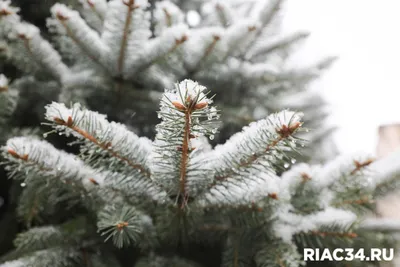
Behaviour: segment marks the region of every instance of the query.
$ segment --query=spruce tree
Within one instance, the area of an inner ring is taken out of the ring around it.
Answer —
[[[366,211],[372,211],[374,200],[397,187],[399,177],[380,168],[368,157],[340,157],[323,165],[294,164],[300,161],[321,161],[334,155],[335,151],[323,149],[331,129],[324,124],[325,104],[321,97],[306,88],[334,59],[328,58],[301,69],[290,68],[285,62],[292,50],[308,34],[298,33],[283,37],[276,34],[275,29],[282,1],[202,1],[82,0],[78,12],[60,3],[52,7],[48,27],[52,38],[49,42],[35,25],[22,21],[11,1],[0,0],[0,23],[1,51],[24,74],[10,83],[3,75],[0,80],[0,115],[1,123],[7,138],[16,134],[10,131],[11,125],[37,125],[43,112],[51,131],[43,136],[49,138],[51,133],[66,136],[79,151],[79,156],[61,150],[31,134],[10,138],[1,151],[9,176],[24,187],[16,211],[26,228],[15,240],[15,250],[5,256],[2,266],[297,266],[302,264],[301,253],[303,247],[388,247],[395,243],[387,233],[366,231],[361,222]],[[191,21],[190,16],[200,19],[198,24]]]

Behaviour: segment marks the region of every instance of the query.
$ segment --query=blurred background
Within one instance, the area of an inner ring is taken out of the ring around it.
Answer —
[[[377,147],[380,142],[380,154],[387,153],[400,145],[400,109],[399,98],[400,76],[398,72],[400,59],[400,41],[398,29],[400,22],[400,0],[386,0],[382,1],[372,0],[337,0],[333,1],[323,0],[287,0],[283,23],[284,31],[290,32],[301,29],[312,32],[310,37],[293,59],[294,63],[300,65],[306,62],[312,62],[324,55],[337,55],[340,59],[313,86],[315,90],[322,91],[331,106],[331,122],[339,127],[334,136],[336,143],[342,153],[366,152],[377,156]]]

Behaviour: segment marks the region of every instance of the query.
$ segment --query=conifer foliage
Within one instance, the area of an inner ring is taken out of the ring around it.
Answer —
[[[26,74],[15,82],[34,90],[44,98],[65,103],[78,102],[94,110],[107,114],[112,119],[134,127],[137,133],[153,137],[157,118],[149,115],[155,113],[155,108],[164,88],[171,88],[175,82],[189,78],[211,88],[220,96],[220,106],[224,111],[225,121],[218,138],[222,141],[248,123],[287,108],[308,112],[307,123],[318,130],[308,134],[307,139],[313,142],[316,150],[322,138],[332,130],[322,124],[327,115],[324,102],[318,93],[307,90],[308,85],[326,69],[334,59],[326,58],[309,66],[295,68],[285,63],[293,48],[309,35],[304,32],[297,32],[287,36],[277,35],[276,31],[282,0],[264,1],[152,1],[152,5],[146,0],[80,0],[76,10],[64,4],[58,3],[51,8],[51,16],[46,23],[52,40],[47,40],[36,26],[21,20],[16,9],[9,0],[0,0],[0,35],[4,41],[0,49],[7,58]],[[312,156],[307,150],[303,151],[305,156]],[[131,121],[132,113],[136,119]],[[318,154],[322,159],[324,154]]]
[[[281,37],[274,33],[282,0],[208,0],[204,1],[82,0],[76,9],[61,3],[54,4],[47,24],[50,38],[36,26],[22,20],[10,0],[0,0],[0,53],[24,73],[11,82],[0,74],[0,130],[5,133],[0,139],[8,140],[1,150],[3,163],[10,177],[23,186],[16,213],[26,228],[14,240],[15,249],[0,259],[0,267],[63,267],[86,266],[94,267],[197,266],[302,266],[301,250],[305,247],[335,248],[340,247],[388,247],[393,241],[386,233],[366,231],[362,222],[363,214],[374,209],[374,200],[400,186],[399,176],[386,173],[368,157],[340,157],[323,165],[294,164],[305,159],[319,161],[333,155],[320,147],[330,131],[322,122],[326,116],[323,98],[306,88],[334,59],[328,58],[304,68],[293,68],[286,64],[293,47],[307,37],[307,32]],[[32,134],[10,132],[14,113],[43,116],[45,110],[44,138],[52,134],[64,135],[80,153],[69,153]]]
[[[9,81],[4,75],[0,74],[0,107],[1,105],[0,112],[0,130],[3,134],[0,138],[0,142],[4,142],[7,138],[6,134],[11,134],[7,129],[9,126],[9,122],[11,115],[14,111],[16,107],[18,99],[18,93],[15,89],[9,88]]]
[[[221,257],[206,266],[298,266],[302,264],[301,247],[317,247],[358,246],[369,233],[359,228],[363,213],[372,209],[374,199],[392,188],[393,178],[367,171],[372,159],[341,157],[324,166],[298,164],[278,178],[276,173],[285,169],[295,161],[287,154],[302,148],[304,141],[296,136],[303,130],[303,114],[285,110],[248,125],[224,143],[212,149],[207,140],[217,134],[219,111],[213,104],[209,90],[192,80],[184,80],[171,89],[166,89],[160,101],[159,118],[154,141],[138,136],[121,124],[108,121],[105,116],[76,104],[69,108],[62,104],[54,102],[46,107],[45,117],[52,132],[74,137],[74,144],[80,147],[79,157],[59,150],[47,142],[33,137],[15,137],[8,140],[2,151],[10,176],[26,184],[26,192],[21,198],[20,209],[32,226],[15,239],[16,250],[5,257],[7,261],[2,266],[121,266],[111,245],[121,248],[138,248],[135,261],[123,266],[197,266],[202,263],[181,257],[180,248],[200,244],[221,248]],[[63,222],[46,225],[52,211],[56,213],[55,206],[65,212],[79,206],[82,212],[71,214]],[[374,233],[376,246],[382,246],[391,239],[382,233]],[[48,215],[44,217],[44,225],[36,222],[43,213]]]

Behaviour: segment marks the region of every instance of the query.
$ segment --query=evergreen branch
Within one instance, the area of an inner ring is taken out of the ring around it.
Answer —
[[[0,0],[0,38],[3,39],[8,39],[10,34],[14,31],[16,25],[17,25],[22,22],[21,21],[21,17],[16,13],[18,13],[20,9],[15,7],[11,6],[11,1],[7,0],[6,1],[2,0],[1,2]]]
[[[69,68],[62,61],[61,57],[57,51],[53,48],[51,44],[40,36],[40,31],[36,26],[26,23],[19,23],[13,27],[15,27],[16,36],[22,41],[25,49],[28,53],[33,62],[37,64],[43,68],[54,77],[58,79],[58,81],[62,81],[66,75],[68,75],[70,72]],[[18,58],[18,56],[12,55],[16,61],[22,61],[19,63],[24,64],[21,62],[26,61],[26,58]],[[33,67],[35,73],[37,70],[34,68],[37,66]]]
[[[265,153],[269,153],[271,149],[273,149],[277,144],[283,140],[284,140],[284,137],[282,135],[275,140],[272,141],[270,145],[269,143],[266,148],[263,152],[264,153],[257,154],[254,153],[249,159],[241,161],[238,167],[238,168],[247,167],[252,164],[260,157]],[[223,176],[217,176],[214,178],[218,181],[222,181],[235,174],[235,172],[234,171],[230,171]]]
[[[347,205],[354,205],[352,204],[358,205],[362,205],[374,203],[375,201],[369,198],[371,197],[368,196],[361,196],[360,198],[354,199],[345,200],[331,204],[335,207],[341,207]]]
[[[18,91],[14,90],[16,89],[9,88],[9,82],[7,78],[2,74],[0,74],[0,128],[7,125],[6,124],[17,106],[17,101],[19,97]]]
[[[220,39],[220,36],[217,35],[213,35],[213,40],[209,46],[207,47],[203,56],[200,60],[200,62],[202,61],[210,55],[217,43]]]
[[[37,251],[32,254],[29,254],[17,260],[6,261],[4,264],[0,264],[1,267],[7,267],[11,266],[16,267],[66,267],[75,266],[80,260],[81,254],[79,250],[68,247],[69,248],[54,248]]]
[[[221,38],[219,35],[215,34],[213,34],[211,43],[205,48],[204,53],[201,57],[202,58],[198,59],[196,64],[194,64],[192,65],[196,67],[187,72],[190,74],[188,75],[193,76],[204,67],[206,59],[208,58],[213,51],[216,46],[220,40]]]
[[[221,62],[225,62],[228,58],[242,53],[242,49],[250,42],[250,44],[252,40],[257,33],[260,28],[259,22],[253,19],[249,19],[239,22],[235,23],[228,27],[225,32],[223,37],[227,45],[227,49],[223,58]]]
[[[354,229],[359,225],[354,221],[348,224],[343,224],[342,222],[333,220],[329,225],[326,221],[315,228],[303,231],[294,234],[293,238],[297,244],[303,247],[318,247],[322,246],[326,248],[335,248],[339,246],[347,247],[350,246],[358,239],[359,235]]]
[[[79,105],[74,105],[72,109],[68,109],[62,104],[54,103],[46,107],[46,119],[54,123],[54,128],[58,131],[62,130],[88,142],[89,144],[84,150],[90,153],[89,156],[97,155],[106,162],[115,159],[119,162],[123,163],[146,177],[150,177],[150,172],[147,166],[147,157],[150,152],[149,141],[146,139],[137,137],[136,135],[126,129],[123,125],[116,123],[107,121],[104,116],[92,111],[82,110]],[[94,151],[90,144],[93,144],[102,151]],[[111,159],[106,157],[106,155],[111,156]],[[129,148],[125,145],[129,143]]]
[[[245,47],[246,48],[242,50],[242,55],[248,52],[253,45],[257,42],[262,35],[263,31],[275,18],[278,14],[278,12],[280,9],[282,5],[283,0],[275,0],[271,1],[259,1],[255,6],[253,9],[253,13],[250,17],[256,17],[261,23],[260,27],[257,28],[253,37],[252,41],[247,43]]]
[[[141,213],[141,212],[137,210],[132,207],[124,206],[120,209],[116,209],[116,207],[110,206],[106,206],[104,210],[100,212],[99,217],[98,224],[98,228],[102,235],[106,236],[105,242],[106,241],[111,238],[112,238],[114,244],[119,248],[130,245],[132,243],[138,243],[140,239],[143,239],[143,235],[148,228],[152,226],[152,222],[150,217]]]
[[[283,1],[281,0],[275,0],[270,3],[269,1],[265,1],[260,3],[259,6],[256,6],[254,11],[258,13],[259,19],[262,23],[263,26],[266,26],[273,21],[274,18],[278,15],[278,11],[279,11],[282,5]]]
[[[19,172],[23,169],[29,170],[33,173],[40,175],[48,176],[53,178],[57,177],[66,183],[68,183],[81,190],[86,191],[93,187],[93,179],[97,184],[101,184],[104,179],[103,175],[95,172],[95,171],[87,167],[73,156],[64,152],[57,150],[49,143],[26,137],[16,137],[7,141],[7,145],[3,149],[3,155],[6,157],[7,169],[11,171],[11,176],[15,173]]]
[[[261,23],[261,27],[257,30],[256,35],[254,40],[256,41],[262,34],[263,33],[263,29],[273,21],[276,17],[282,5],[283,1],[281,0],[275,0],[273,1],[261,1],[255,6],[254,11],[254,15],[258,17],[258,19]]]
[[[99,141],[93,136],[89,134],[85,131],[77,127],[72,125],[72,118],[68,116],[68,121],[66,122],[61,119],[57,118],[53,119],[57,125],[61,125],[66,126],[80,135],[84,138],[95,144],[102,149],[105,150],[109,151],[110,154],[114,157],[122,161],[126,162],[129,166],[142,172],[148,176],[151,174],[140,165],[139,164],[135,164],[128,159],[119,155],[118,153],[111,149],[110,148],[111,144],[109,143],[105,144],[103,143],[99,143]]]
[[[76,186],[57,179],[43,179],[43,175],[38,175],[30,174],[20,182],[25,186],[19,198],[16,211],[18,218],[22,219],[28,229],[32,226],[33,222],[41,223],[49,216],[57,216],[61,206],[64,212],[78,206],[81,198],[81,190],[75,190]],[[9,178],[16,178],[15,176]]]
[[[123,31],[123,35],[120,46],[119,50],[118,63],[118,73],[122,74],[124,65],[126,48],[130,31],[131,22],[132,18],[132,12],[140,6],[135,5],[135,0],[125,0],[129,2],[127,2],[123,1],[124,5],[126,5],[128,9],[126,15],[124,27]]]
[[[175,26],[173,25],[184,24],[185,16],[183,12],[180,8],[170,1],[156,1],[155,5],[154,16],[154,27],[155,35],[158,36],[168,31],[168,28]]]
[[[300,215],[309,215],[313,213],[319,212],[325,208],[324,203],[330,194],[324,190],[326,186],[321,183],[327,178],[317,175],[321,172],[317,166],[311,166],[301,163],[294,166],[288,171],[282,174],[280,182],[287,190],[282,195],[282,199],[288,199],[293,208],[293,213]]]
[[[3,20],[4,17],[8,17],[12,15],[18,16],[17,15],[18,11],[19,13],[19,8],[12,7],[10,4],[12,3],[9,1],[2,1],[0,4],[1,4],[0,9],[0,15]]]
[[[382,181],[379,181],[377,185],[375,187],[373,194],[375,199],[386,195],[392,192],[394,192],[400,188],[400,182],[399,175],[393,175],[393,176]]]
[[[319,77],[320,77],[321,73],[330,67],[337,59],[337,57],[327,57],[311,65],[305,67],[288,70],[284,72],[278,76],[279,80],[286,81],[293,86],[298,86],[305,85],[309,83]]]
[[[105,19],[101,37],[103,42],[109,49],[105,56],[110,67],[111,75],[117,79],[128,79],[132,78],[132,74],[131,69],[136,67],[142,58],[143,52],[147,46],[152,33],[150,30],[150,14],[147,10],[147,1],[131,0],[113,0],[108,2],[108,11]],[[137,80],[136,75],[134,80]]]
[[[290,46],[302,40],[303,40],[309,36],[309,33],[301,32],[293,34],[287,37],[282,38],[273,42],[267,42],[255,47],[249,51],[248,52],[245,57],[248,60],[256,60],[260,57],[264,57],[269,54],[278,50],[285,49]]]
[[[341,156],[327,164],[316,174],[316,179],[321,182],[317,182],[332,194],[331,199],[325,198],[327,202],[334,206],[340,205],[342,207],[347,207],[357,212],[372,208],[371,201],[361,201],[361,199],[367,198],[372,200],[372,196],[373,188],[370,179],[370,174],[366,174],[360,171],[367,168],[373,161],[367,157],[357,159],[353,156]]]
[[[325,237],[329,236],[343,238],[352,238],[352,239],[357,237],[358,236],[356,233],[352,232],[333,232],[315,231],[311,231],[304,234],[306,234],[317,235],[315,236]]]
[[[78,12],[71,10],[62,4],[55,4],[51,9],[52,15],[60,24],[64,29],[66,34],[92,61],[99,65],[103,67],[101,60],[101,58],[105,53],[108,49],[104,44],[97,33],[87,25],[85,21],[81,18]]]
[[[24,47],[28,53],[28,54],[33,61],[40,66],[44,68],[46,68],[45,67],[40,60],[37,59],[33,53],[33,52],[30,46],[30,38],[29,38],[24,34],[23,35],[22,33],[17,36],[22,40]]]
[[[272,65],[273,64],[263,63],[251,64],[249,63],[244,61],[241,65],[242,70],[240,74],[243,78],[247,80],[252,81],[256,80],[271,83],[275,83],[279,81],[286,81],[294,78],[290,75],[286,75],[287,77],[283,76],[286,74],[282,74],[278,75],[277,72],[276,66]],[[263,105],[265,104],[263,103],[259,103]]]
[[[61,247],[76,246],[79,244],[85,243],[84,238],[86,233],[85,224],[86,222],[82,218],[78,219],[72,220],[62,225],[58,226],[48,226],[36,227],[32,228],[25,232],[19,234],[14,241],[14,244],[16,247],[17,252],[21,254],[41,250],[57,247]]]
[[[279,178],[271,172],[265,172],[259,169],[257,173],[240,180],[237,180],[229,178],[224,181],[217,184],[213,185],[201,195],[197,198],[194,204],[204,208],[212,210],[224,207],[235,212],[238,211],[244,212],[261,213],[267,217],[262,220],[267,220],[271,214],[267,211],[271,208],[279,204],[280,192],[278,185]],[[235,216],[239,216],[236,212]]]
[[[135,73],[146,69],[158,63],[162,60],[165,60],[168,56],[172,54],[186,42],[189,37],[185,34],[188,30],[185,25],[177,25],[163,31],[161,35],[152,39],[149,44],[143,49],[143,53],[140,60],[135,61],[129,66],[130,72]]]
[[[29,163],[34,164],[39,166],[39,170],[42,171],[47,172],[45,171],[50,171],[53,169],[49,168],[43,167],[43,165],[39,164],[40,163],[29,159],[29,155],[27,154],[21,154],[21,155],[16,152],[16,151],[12,149],[8,149],[7,151],[9,155],[11,155],[13,158],[18,159],[25,162],[29,164]]]
[[[253,168],[260,163],[264,163],[267,170],[272,171],[271,167],[273,162],[277,160],[282,155],[284,150],[291,147],[288,141],[293,138],[293,134],[299,130],[302,124],[300,120],[301,115],[289,111],[285,111],[280,113],[271,115],[266,119],[251,124],[250,127],[245,128],[242,132],[235,135],[223,145],[218,145],[215,149],[216,163],[214,167],[216,171],[215,180],[222,181],[234,176],[242,170],[249,168]],[[230,155],[226,157],[217,156],[220,155]]]
[[[229,5],[228,5],[222,1],[220,1],[215,4],[215,8],[217,12],[220,23],[225,27],[229,25],[232,22],[233,18],[233,13]]]

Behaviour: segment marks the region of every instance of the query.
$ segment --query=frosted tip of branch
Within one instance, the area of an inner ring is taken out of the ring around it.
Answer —
[[[275,125],[275,132],[282,138],[287,138],[292,135],[301,127],[303,123],[302,119],[304,115],[302,112],[297,112],[286,110],[285,110],[278,113],[268,116],[267,119],[272,125]],[[259,123],[255,122],[250,124],[250,126],[256,125]]]
[[[187,79],[176,85],[176,89],[172,91],[166,92],[165,95],[169,100],[170,104],[180,111],[191,110],[193,111],[202,109],[206,107],[213,102],[209,98],[208,100],[205,93],[206,87],[200,85],[196,82]]]
[[[67,122],[71,117],[72,119],[72,110],[67,108],[65,105],[66,104],[54,102],[45,107],[46,111],[45,118],[50,121],[57,122],[62,121]]]
[[[11,5],[11,1],[0,1],[0,16],[6,16],[10,15],[15,14],[19,11],[19,8],[13,7]]]
[[[16,26],[16,32],[18,37],[22,39],[27,39],[25,40],[31,39],[40,32],[38,28],[35,26],[31,24],[25,23],[21,23]]]
[[[5,75],[4,74],[0,74],[0,92],[3,92],[8,90],[8,86],[9,82]]]
[[[79,110],[80,108],[80,104],[76,103],[75,103],[71,109],[66,107],[65,104],[61,103],[53,102],[45,107],[46,110],[45,117],[47,120],[58,123],[62,122],[64,125],[64,123],[68,125],[68,123],[71,124],[71,120],[72,122],[75,116],[74,111],[75,110]],[[99,118],[106,119],[106,115],[98,114],[97,112],[97,116],[99,116]]]
[[[77,14],[77,12],[75,11],[70,10],[66,5],[57,3],[53,5],[50,10],[54,17],[56,17],[58,20],[63,21],[67,20]]]

